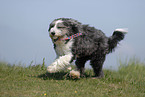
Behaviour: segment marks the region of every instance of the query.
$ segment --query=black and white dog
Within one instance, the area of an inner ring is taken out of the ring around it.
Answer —
[[[99,77],[99,78],[104,76],[104,74],[102,70],[103,63],[105,60],[105,56],[111,52],[112,52],[119,42],[119,41],[123,40],[126,32],[128,32],[123,29],[116,29],[111,37],[106,37],[104,33],[100,30],[93,28],[95,27],[91,27],[88,25],[84,25],[77,21],[73,19],[69,18],[60,18],[56,19],[50,24],[49,29],[49,34],[54,44],[54,48],[56,52],[57,56],[56,60],[49,66],[47,67],[47,71],[50,73],[54,73],[64,69],[75,60],[76,60],[75,63],[77,67],[77,69],[80,73],[81,76],[83,76],[84,72],[84,68],[86,61],[90,60],[90,64],[92,67],[94,71],[95,75],[95,77]]]

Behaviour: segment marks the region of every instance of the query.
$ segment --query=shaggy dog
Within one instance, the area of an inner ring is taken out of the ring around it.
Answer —
[[[47,71],[50,73],[54,73],[64,69],[68,66],[74,61],[72,60],[76,60],[75,62],[77,69],[78,72],[79,70],[80,76],[84,76],[84,69],[86,61],[90,60],[90,64],[92,67],[94,71],[95,75],[95,77],[100,78],[104,76],[104,74],[102,70],[102,67],[105,60],[106,54],[108,54],[113,51],[114,51],[114,49],[121,40],[123,40],[126,32],[128,32],[123,29],[117,29],[114,31],[112,36],[108,37],[106,37],[104,33],[100,30],[93,28],[95,27],[91,27],[88,25],[84,25],[77,21],[73,19],[69,18],[60,18],[56,19],[50,24],[49,29],[49,34],[53,42],[55,51],[56,51],[57,57],[55,61],[49,66],[47,67]]]

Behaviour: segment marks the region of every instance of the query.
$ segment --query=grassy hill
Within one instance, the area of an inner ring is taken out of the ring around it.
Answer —
[[[11,96],[14,97],[19,96],[24,97],[46,97],[44,96],[51,97],[111,97],[119,97],[117,96],[126,97],[145,97],[145,65],[141,63],[133,61],[134,62],[129,62],[127,66],[123,65],[121,65],[118,71],[104,70],[105,77],[101,79],[92,79],[91,76],[93,75],[93,71],[88,69],[87,71],[86,69],[86,78],[82,78],[78,80],[73,80],[69,78],[66,74],[68,73],[66,72],[62,72],[55,74],[50,74],[46,73],[46,68],[44,64],[40,65],[26,67],[11,65],[6,64],[1,62],[0,65],[0,96],[3,97],[3,96],[7,97]]]

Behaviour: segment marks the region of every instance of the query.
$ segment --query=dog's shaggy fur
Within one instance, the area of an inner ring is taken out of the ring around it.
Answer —
[[[64,69],[65,68],[75,60],[76,60],[75,63],[77,67],[77,69],[80,73],[81,76],[83,76],[84,72],[84,68],[86,61],[90,60],[90,64],[92,67],[94,71],[96,77],[100,77],[99,78],[104,76],[104,74],[102,70],[102,67],[105,60],[106,54],[108,54],[113,51],[114,51],[114,49],[121,40],[123,40],[126,32],[124,29],[116,29],[111,37],[106,37],[104,33],[100,30],[93,28],[95,27],[91,27],[88,25],[84,25],[77,21],[73,19],[69,18],[57,18],[59,19],[55,19],[50,25],[49,30],[49,34],[54,44],[54,48],[56,52],[57,56],[56,60],[49,66],[48,65],[47,71],[50,73],[54,73]],[[81,35],[77,37],[68,39],[66,38],[77,33],[81,33]]]

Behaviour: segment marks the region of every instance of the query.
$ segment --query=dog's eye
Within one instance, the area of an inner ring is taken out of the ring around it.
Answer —
[[[62,23],[58,23],[57,26],[57,28],[65,28],[65,27]]]
[[[56,28],[66,28],[63,26],[59,26]]]

